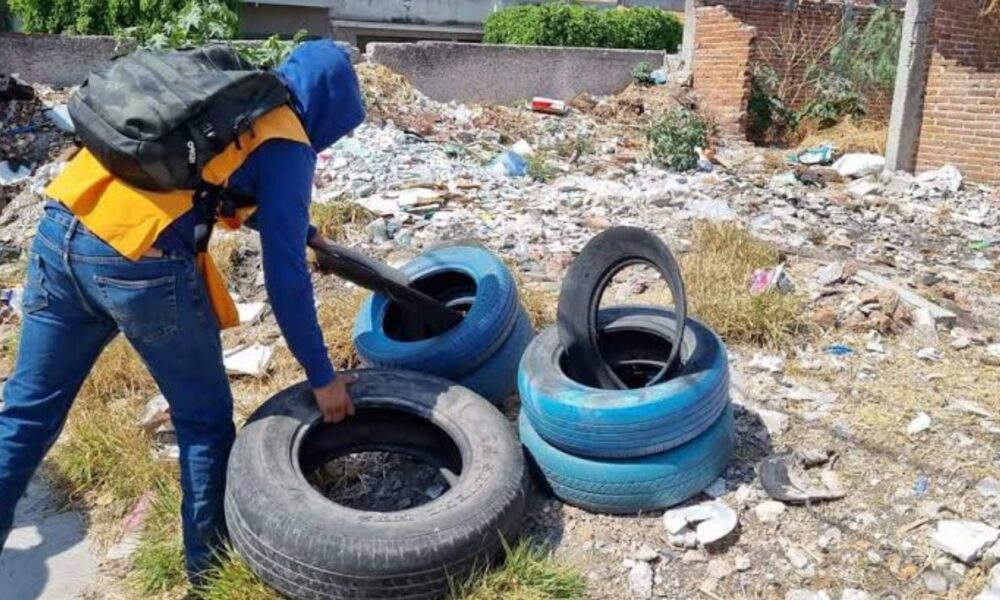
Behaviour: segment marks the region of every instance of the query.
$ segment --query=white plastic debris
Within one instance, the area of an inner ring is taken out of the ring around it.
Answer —
[[[930,416],[924,412],[920,412],[908,425],[907,430],[908,435],[913,436],[923,432],[930,428],[932,422]]]
[[[266,307],[266,303],[260,302],[251,302],[247,303],[236,303],[236,307],[238,312],[239,318],[241,324],[246,324],[255,322],[263,313]]]
[[[663,516],[664,527],[671,535],[677,535],[693,527],[697,541],[704,545],[716,542],[724,538],[736,528],[738,522],[738,518],[735,512],[721,500],[715,500],[696,505],[667,511]]]
[[[28,179],[31,173],[30,169],[23,165],[13,168],[9,161],[0,161],[0,185],[4,186],[17,184]]]
[[[956,192],[960,190],[963,182],[963,178],[959,170],[955,167],[951,165],[946,165],[938,169],[924,172],[917,175],[913,180],[920,186],[940,191]]]
[[[995,542],[1000,536],[1000,530],[979,522],[963,520],[944,520],[938,522],[936,530],[931,539],[932,546],[949,554],[968,564],[974,562],[985,548]]]
[[[785,360],[780,356],[758,353],[754,355],[749,364],[749,368],[753,369],[757,371],[773,373],[781,373],[784,369]]]
[[[147,401],[144,411],[139,420],[139,424],[147,433],[151,434],[162,425],[170,421],[170,416],[169,405],[163,394],[159,394]]]
[[[882,155],[871,154],[854,153],[850,154],[846,154],[836,161],[832,166],[842,177],[860,178],[867,175],[880,173],[885,168],[885,159]]]
[[[265,375],[274,353],[274,347],[256,343],[249,346],[244,346],[225,351],[223,357],[226,370],[231,373],[248,375],[256,377],[261,377]]]
[[[44,115],[59,129],[64,132],[71,133],[75,133],[75,126],[69,113],[67,105],[61,104],[44,111]]]
[[[938,362],[942,360],[942,356],[939,351],[933,348],[929,347],[925,347],[917,351],[917,357],[923,360],[930,362]]]

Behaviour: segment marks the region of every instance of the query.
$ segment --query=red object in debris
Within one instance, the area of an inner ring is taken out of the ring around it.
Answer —
[[[565,102],[558,100],[540,97],[534,97],[531,103],[531,109],[536,112],[546,113],[560,115],[565,115],[568,111],[567,107]]]

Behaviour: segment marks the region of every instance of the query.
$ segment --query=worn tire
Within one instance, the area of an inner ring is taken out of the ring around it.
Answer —
[[[358,415],[336,425],[322,425],[309,387],[304,382],[277,394],[260,408],[241,431],[231,452],[225,501],[227,522],[234,548],[268,585],[293,599],[386,599],[429,600],[447,595],[451,581],[460,580],[501,552],[502,541],[516,539],[525,503],[525,471],[522,452],[503,415],[471,391],[438,378],[411,372],[363,370],[351,390]],[[458,460],[462,471],[452,488],[436,500],[399,512],[379,513],[350,509],[327,500],[307,482],[302,472],[346,452],[377,449],[399,451],[445,467]],[[327,435],[308,435],[318,428],[328,428]],[[442,434],[454,444],[440,444]],[[444,452],[445,445],[458,451]]]
[[[734,446],[733,418],[731,409],[727,409],[717,421],[700,436],[679,447],[660,453],[638,458],[620,459],[590,459],[569,454],[549,444],[536,433],[525,413],[521,413],[519,421],[521,440],[553,493],[564,502],[591,511],[605,513],[637,513],[667,508],[688,499],[707,487],[723,473]]]
[[[411,281],[424,280],[450,272],[464,274],[475,283],[474,291],[439,289],[423,289],[425,293],[446,300],[451,296],[473,295],[474,301],[466,316],[458,326],[432,337],[408,341],[394,338],[387,333],[386,321],[391,299],[382,293],[373,294],[363,305],[355,321],[354,342],[359,356],[365,365],[381,368],[406,369],[439,376],[465,385],[475,392],[499,405],[515,390],[517,364],[528,341],[523,334],[523,316],[514,279],[503,262],[486,249],[477,247],[444,247],[424,253],[400,269]]]
[[[679,266],[668,247],[652,232],[640,228],[619,226],[601,232],[587,244],[569,267],[561,288],[557,312],[557,329],[560,341],[574,364],[580,365],[582,381],[588,385],[610,389],[627,389],[600,351],[600,327],[598,315],[602,295],[616,273],[631,265],[642,264],[650,266],[657,270],[669,285],[673,297],[676,328],[670,339],[682,337],[687,315],[686,295]],[[663,381],[675,371],[680,361],[679,347],[675,343],[663,358],[662,370],[651,379],[653,383]]]
[[[681,365],[667,382],[641,388],[620,390],[589,387],[568,376],[560,363],[564,353],[554,327],[545,330],[529,344],[522,358],[518,378],[522,407],[537,433],[549,443],[573,454],[592,457],[621,458],[649,455],[679,446],[697,437],[715,422],[729,403],[729,368],[725,346],[716,334],[695,319],[688,319],[680,351]],[[600,310],[599,324],[605,334],[640,332],[653,339],[672,340],[676,324],[674,314],[666,309],[642,306],[618,306]],[[626,355],[633,353],[642,357],[644,339],[624,339],[627,343],[611,349]],[[656,348],[651,348],[645,356],[657,356]]]

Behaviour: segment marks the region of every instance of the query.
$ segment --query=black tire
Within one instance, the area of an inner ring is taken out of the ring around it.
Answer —
[[[686,320],[686,299],[683,282],[678,264],[667,247],[657,236],[646,230],[634,227],[614,227],[595,236],[584,248],[568,269],[560,293],[557,312],[557,324],[559,339],[571,362],[579,367],[583,384],[608,389],[627,389],[625,385],[601,354],[599,345],[598,312],[601,296],[615,274],[630,265],[643,264],[654,267],[666,280],[673,296],[677,329],[671,337],[675,342],[664,362],[664,369],[651,379],[650,384],[660,382],[678,366],[680,358],[680,343]]]
[[[447,596],[453,582],[459,582],[500,553],[503,540],[514,541],[520,526],[525,502],[525,467],[520,447],[504,417],[487,402],[466,389],[435,377],[403,371],[362,370],[351,390],[358,414],[338,425],[322,425],[310,389],[305,383],[289,388],[265,402],[240,433],[230,456],[226,497],[226,515],[233,546],[266,583],[293,599],[385,599],[428,600]],[[331,502],[309,484],[302,473],[336,456],[365,450],[389,450],[408,454],[453,471],[459,463],[461,472],[449,491],[433,501],[407,510],[385,513],[354,510]]]

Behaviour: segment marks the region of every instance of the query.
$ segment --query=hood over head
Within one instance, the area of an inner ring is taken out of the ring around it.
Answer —
[[[303,43],[296,47],[284,62],[276,68],[277,73],[283,78],[315,151],[322,151],[350,132],[364,120],[365,114],[357,77],[352,65],[348,52],[330,40],[318,40]]]

